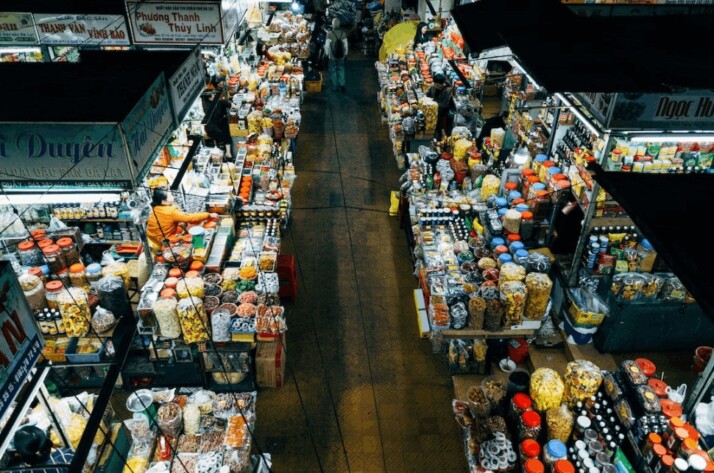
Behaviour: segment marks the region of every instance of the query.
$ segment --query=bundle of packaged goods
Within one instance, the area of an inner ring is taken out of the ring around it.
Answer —
[[[673,465],[680,471],[709,471],[714,465],[699,444],[699,434],[693,426],[681,420],[682,407],[679,403],[667,398],[665,382],[652,377],[656,368],[649,360],[624,361],[616,372],[604,372],[592,363],[584,360],[577,360],[568,364],[562,377],[554,369],[539,368],[531,375],[529,393],[517,392],[508,398],[503,383],[487,378],[480,385],[469,388],[466,400],[454,400],[453,407],[457,422],[463,427],[468,459],[471,471],[520,469],[533,473],[550,470],[562,473],[585,471],[611,473],[634,467],[636,471],[670,471]]]
[[[634,142],[616,138],[609,153],[607,163],[607,170],[621,172],[668,173],[711,172],[714,163],[714,142],[677,142],[675,138],[670,142]]]
[[[273,55],[273,47],[279,47],[279,50],[289,53],[293,57],[303,59],[307,59],[309,53],[309,49],[313,24],[307,21],[302,14],[295,15],[289,11],[280,11],[275,13],[270,25],[261,27],[258,31],[258,39],[270,47],[269,54]]]
[[[130,467],[134,472],[217,473],[224,467],[231,473],[242,473],[250,469],[249,458],[251,446],[251,436],[249,429],[254,428],[256,393],[227,393],[219,394],[205,390],[143,390],[133,392],[126,401],[126,408],[135,415],[122,423],[132,438],[125,471]]]

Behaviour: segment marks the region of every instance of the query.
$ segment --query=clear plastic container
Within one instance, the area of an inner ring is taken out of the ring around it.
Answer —
[[[56,274],[66,268],[66,262],[64,254],[58,245],[47,245],[43,250],[42,249],[44,257],[51,272]]]
[[[67,335],[71,337],[80,337],[84,336],[89,332],[91,320],[91,315],[86,294],[83,290],[76,288],[70,288],[69,290],[62,293],[58,296],[59,307],[64,323]]]
[[[86,267],[86,276],[91,288],[96,291],[97,283],[102,277],[102,270],[101,266],[97,263],[92,263]]]
[[[32,267],[41,265],[43,261],[42,255],[35,242],[29,240],[21,242],[17,245],[17,251],[19,260],[22,265]]]
[[[57,244],[61,250],[64,256],[65,260],[65,265],[70,266],[81,262],[79,253],[77,245],[72,239],[68,237],[64,237],[57,240]]]
[[[519,435],[522,440],[529,439],[537,440],[541,432],[541,416],[535,411],[530,410],[524,412],[519,419],[518,426]]]
[[[566,459],[567,457],[567,447],[562,441],[554,439],[548,442],[543,450],[543,460],[546,465],[553,465],[556,461]]]
[[[61,293],[66,290],[63,285],[61,281],[54,280],[49,282],[45,285],[45,295],[47,302],[48,308],[59,310],[59,305],[58,298]]]
[[[86,270],[83,264],[79,263],[75,263],[69,267],[69,276],[72,286],[84,290],[88,295],[90,291],[90,285],[86,274]]]

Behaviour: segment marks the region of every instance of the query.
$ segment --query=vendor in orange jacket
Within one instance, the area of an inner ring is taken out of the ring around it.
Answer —
[[[174,234],[180,223],[199,223],[209,218],[218,218],[217,214],[208,212],[188,213],[183,212],[177,207],[172,204],[174,200],[172,195],[166,188],[157,188],[153,190],[152,201],[152,210],[148,219],[146,232],[148,240],[153,249],[157,250],[161,248],[163,240]]]

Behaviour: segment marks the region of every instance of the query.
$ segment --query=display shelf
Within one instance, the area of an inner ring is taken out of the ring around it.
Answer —
[[[597,226],[607,226],[630,225],[635,225],[631,218],[627,216],[619,217],[603,217],[593,216],[590,227]]]
[[[504,330],[496,331],[463,329],[465,330],[443,330],[438,332],[444,339],[460,339],[479,338],[496,339],[530,337],[534,335],[536,329],[526,329]]]
[[[62,221],[67,222],[76,222],[97,223],[131,223],[135,220],[131,219],[100,219],[83,218],[79,219],[61,219]]]

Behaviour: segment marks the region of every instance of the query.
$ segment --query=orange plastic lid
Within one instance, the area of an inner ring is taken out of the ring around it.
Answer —
[[[217,223],[214,221],[208,221],[202,226],[206,229],[214,229],[217,227]]]
[[[656,371],[656,367],[654,363],[649,360],[645,358],[637,358],[635,361],[639,367],[642,372],[648,377],[652,377]]]
[[[563,180],[564,180],[568,177],[567,176],[561,173],[557,173],[552,176],[551,179],[556,182]]]
[[[185,243],[191,243],[192,239],[192,235],[188,234],[182,237],[182,241]]]
[[[532,212],[530,211],[523,211],[521,214],[521,218],[524,220],[532,220],[534,217]]]
[[[562,189],[570,187],[571,185],[570,181],[566,179],[562,180],[560,180],[556,182],[556,186],[560,189]]]
[[[664,456],[667,452],[667,449],[661,444],[657,444],[653,446],[653,451],[656,455],[660,457]]]
[[[195,271],[199,271],[203,269],[204,265],[202,262],[198,261],[194,261],[190,264],[189,268],[190,270]]]
[[[540,190],[535,192],[537,193],[535,194],[537,198],[546,198],[548,195],[548,191],[544,190]]]
[[[530,459],[525,462],[524,468],[527,473],[544,473],[545,469],[543,463],[536,459]]]
[[[49,245],[44,248],[43,249],[43,253],[46,254],[50,254],[57,253],[60,251],[60,247],[57,245],[56,245],[52,244],[54,245]]]
[[[508,253],[508,248],[504,245],[498,245],[494,250],[495,253],[500,255],[501,254]]]
[[[35,247],[35,243],[32,241],[23,241],[17,245],[18,250],[22,251],[26,251],[30,250]]]
[[[171,277],[176,278],[180,277],[182,273],[180,269],[178,268],[171,268],[169,271],[168,275]]]
[[[520,241],[521,239],[520,235],[518,234],[510,234],[506,237],[509,242]]]
[[[557,460],[554,465],[554,471],[557,473],[574,473],[575,469],[571,462],[567,460]]]
[[[517,183],[513,181],[509,181],[504,184],[504,188],[507,190],[511,191],[517,189]]]
[[[28,270],[28,274],[33,275],[38,277],[42,277],[43,275],[41,268],[37,267],[33,267]]]
[[[44,238],[46,235],[46,230],[44,229],[35,229],[30,232],[31,236],[36,240]]]
[[[170,243],[174,244],[179,242],[180,238],[181,239],[180,235],[175,235],[177,234],[170,236],[169,239]]]
[[[199,272],[195,270],[189,270],[185,275],[186,278],[195,278],[200,276]]]
[[[668,387],[667,383],[666,383],[659,379],[655,378],[650,378],[647,383],[650,388],[656,393],[658,397],[663,398],[667,398],[666,388]]]
[[[62,282],[57,280],[56,280],[48,282],[45,286],[46,290],[49,291],[57,291],[63,288],[64,287]]]
[[[647,438],[650,443],[655,444],[660,444],[662,443],[662,439],[660,435],[656,433],[652,433],[648,434]]]
[[[681,428],[677,428],[673,431],[678,438],[683,440],[688,438],[689,437],[689,433],[687,429],[680,427]]]
[[[522,442],[520,447],[523,454],[528,457],[538,457],[540,453],[541,448],[537,441],[531,439],[527,439]]]
[[[85,270],[85,266],[84,265],[80,263],[78,263],[71,265],[69,268],[70,273],[79,273]]]
[[[43,249],[48,246],[53,244],[53,240],[49,238],[45,238],[47,239],[40,240],[37,244],[40,249]]]
[[[537,412],[533,411],[527,411],[522,414],[522,419],[525,425],[529,427],[537,427],[541,425],[541,416]]]
[[[669,425],[674,429],[681,427],[683,427],[685,423],[679,416],[675,416],[670,419]]]
[[[672,456],[668,455],[663,455],[661,459],[662,466],[663,465],[667,467],[671,467],[674,463],[674,459]]]
[[[698,441],[698,440],[700,436],[699,432],[690,424],[688,423],[684,423],[686,424],[682,427],[688,431],[688,438],[690,438]],[[680,408],[681,410],[681,405]]]
[[[178,281],[177,277],[168,277],[164,282],[164,287],[167,288],[175,288],[177,285]]]
[[[57,240],[57,245],[61,248],[66,248],[71,246],[75,243],[74,242],[71,238],[67,237],[64,237]]]
[[[683,450],[687,451],[692,453],[698,450],[698,441],[692,438],[688,438],[683,441]]]
[[[537,176],[533,175],[531,175],[527,177],[527,181],[528,180],[530,184],[532,184],[540,182],[540,180]]]
[[[176,290],[168,287],[163,289],[160,293],[160,297],[164,299],[168,299],[175,298],[176,294]]]
[[[533,169],[527,168],[528,169],[524,169],[521,171],[521,175],[526,177],[531,176],[535,174],[535,172]]]
[[[517,199],[513,199],[512,204],[514,206],[518,206],[516,205],[522,204],[526,202],[525,199],[521,198],[515,198]]]
[[[547,160],[542,163],[543,168],[544,167],[549,168],[555,165],[555,162],[550,160]]]

